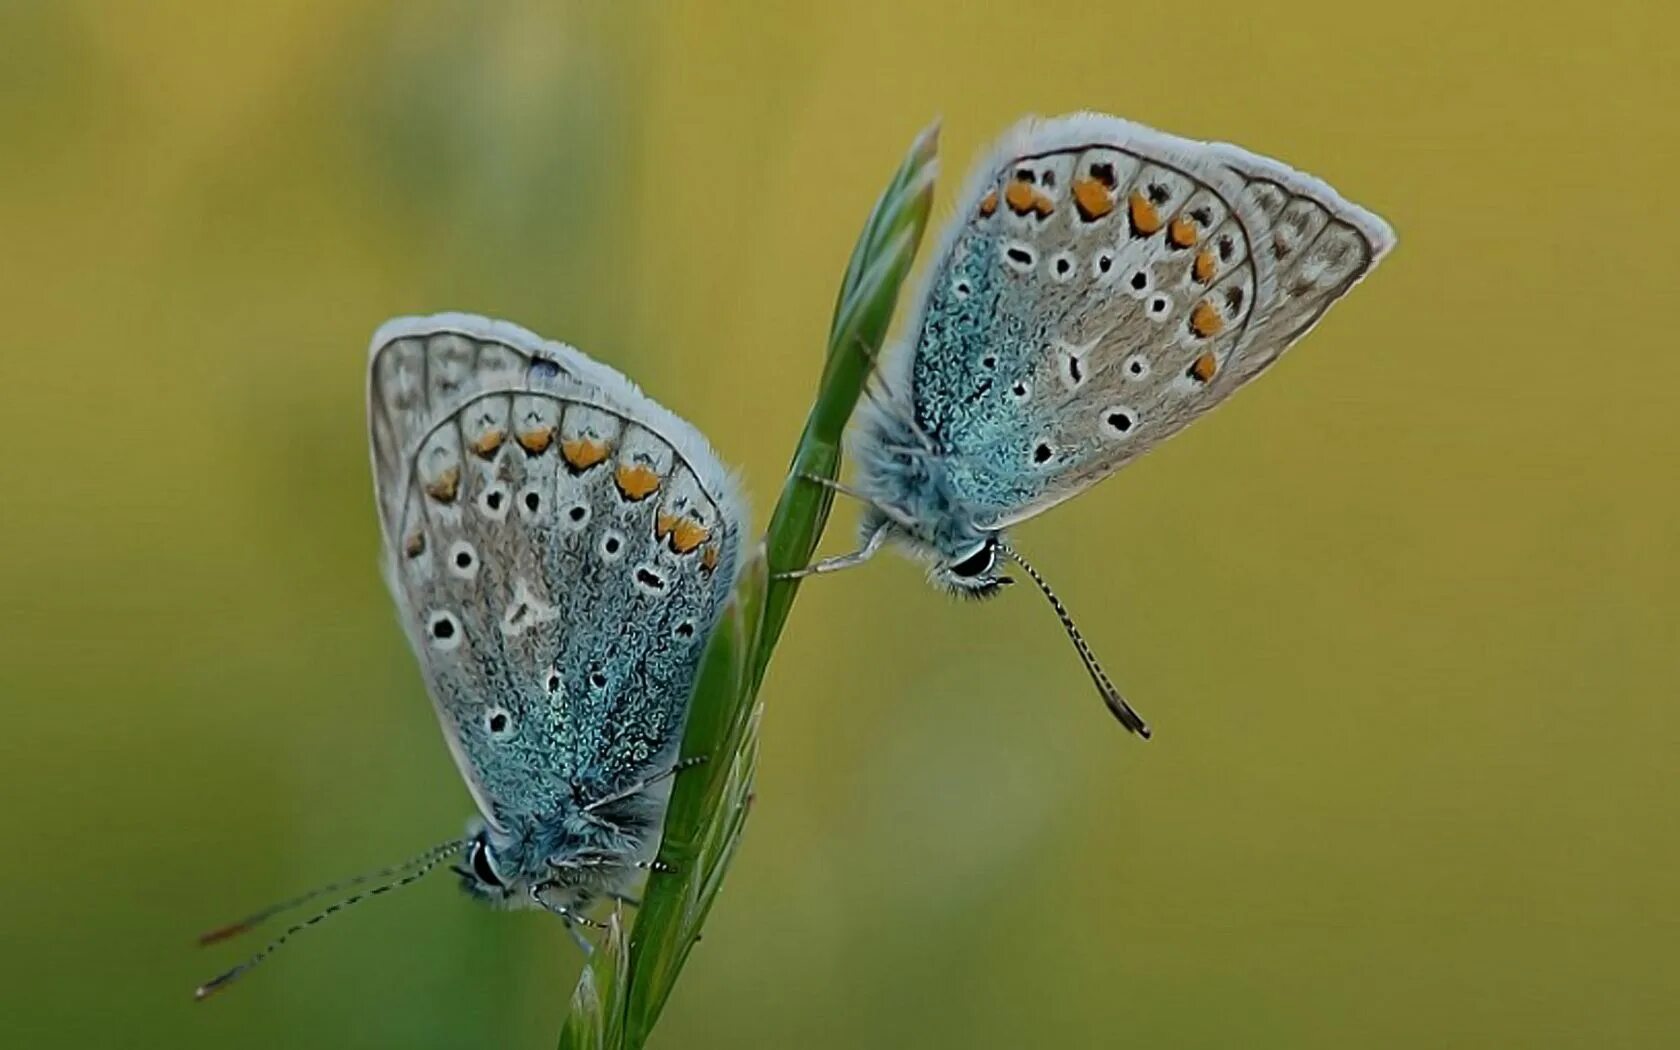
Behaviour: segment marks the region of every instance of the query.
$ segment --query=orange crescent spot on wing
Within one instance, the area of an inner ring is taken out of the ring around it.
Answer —
[[[1073,181],[1071,189],[1076,207],[1082,219],[1087,222],[1094,221],[1112,212],[1115,204],[1108,191],[1101,182],[1095,179],[1078,178]]]
[[[457,496],[460,473],[459,468],[452,466],[445,471],[435,480],[425,486],[426,493],[440,503],[452,503]]]
[[[547,427],[539,427],[517,433],[516,438],[519,445],[528,453],[532,455],[539,455],[547,449],[552,442],[554,434],[553,428]]]
[[[659,475],[649,467],[641,464],[626,464],[618,467],[615,473],[615,483],[623,498],[632,502],[643,500],[658,489],[660,481]]]
[[[603,461],[607,458],[609,451],[606,443],[593,441],[587,438],[580,438],[572,441],[563,441],[561,447],[562,456],[571,467],[579,471],[586,470]]]

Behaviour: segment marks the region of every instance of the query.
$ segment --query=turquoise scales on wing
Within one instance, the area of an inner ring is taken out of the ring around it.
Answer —
[[[663,791],[633,789],[673,763],[701,653],[734,584],[744,513],[734,482],[696,430],[643,395],[623,377],[574,350],[506,324],[463,314],[393,321],[375,337],[370,368],[370,426],[388,579],[454,755],[487,823],[469,889],[517,905],[531,886],[554,878],[556,862],[567,871],[563,906],[573,911],[625,881],[636,862],[650,859],[662,811]],[[628,792],[623,800],[592,809],[591,804]]]

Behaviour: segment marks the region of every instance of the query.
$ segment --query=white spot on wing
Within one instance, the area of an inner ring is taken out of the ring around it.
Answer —
[[[459,619],[452,613],[445,610],[433,610],[427,613],[425,628],[428,644],[435,650],[446,652],[456,650],[461,644],[463,633]]]
[[[446,570],[452,575],[460,579],[469,580],[475,577],[479,568],[479,558],[472,544],[464,540],[458,540],[450,546],[445,559]]]
[[[559,616],[559,609],[543,601],[535,594],[528,581],[521,577],[515,580],[514,595],[505,612],[501,622],[501,631],[510,637],[518,635],[531,628],[556,620]]]

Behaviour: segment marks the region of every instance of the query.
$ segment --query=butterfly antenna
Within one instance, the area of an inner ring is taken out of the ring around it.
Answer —
[[[418,865],[426,863],[436,857],[458,850],[461,846],[460,842],[454,841],[431,848],[419,855],[397,864],[317,887],[307,892],[272,905],[237,921],[200,934],[197,941],[201,945],[207,945],[245,933],[272,917],[325,895],[342,892],[372,882],[384,880],[401,874]]]
[[[193,995],[196,1000],[204,1000],[265,960],[296,934],[365,899],[383,894],[419,881],[445,860],[465,849],[471,840],[463,839],[438,846],[404,864],[398,865],[319,889],[258,913],[250,919],[223,928],[201,937],[201,943],[209,943],[243,931],[278,912],[333,890],[348,888],[407,871],[399,877],[346,897],[286,929],[262,949],[243,962],[198,987]]]
[[[1151,731],[1147,723],[1129,704],[1110,680],[1081,634],[1066,608],[1037,570],[1008,544],[1000,541],[999,548],[1026,572],[1049,602],[1083,662],[1086,669],[1110,710],[1124,727],[1145,739],[1150,739]]]

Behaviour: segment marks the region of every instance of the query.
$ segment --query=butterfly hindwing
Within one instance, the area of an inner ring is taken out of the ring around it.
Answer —
[[[916,425],[941,450],[952,485],[978,524],[998,529],[1083,490],[1212,408],[1270,364],[1376,263],[1394,241],[1386,224],[1317,180],[1236,147],[1177,138],[1115,118],[1092,114],[1019,124],[975,173],[933,268],[915,326],[908,374]]]
[[[453,752],[486,819],[503,828],[554,812],[559,802],[603,797],[638,779],[676,746],[699,656],[734,582],[743,513],[733,480],[696,430],[652,401],[621,376],[575,351],[502,322],[462,315],[392,321],[376,334],[371,358],[370,425],[387,576]]]

